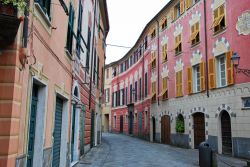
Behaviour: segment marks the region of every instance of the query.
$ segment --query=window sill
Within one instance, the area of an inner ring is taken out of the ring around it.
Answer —
[[[201,42],[202,41],[200,41],[196,43],[192,45],[191,43],[191,48],[193,49],[198,46]]]
[[[34,3],[35,7],[35,14],[38,19],[44,27],[49,33],[51,33],[51,29],[52,25],[51,26],[51,21],[48,16],[48,15],[45,14],[41,7],[38,3]]]
[[[227,27],[224,28],[216,32],[214,32],[213,36],[214,38],[225,33],[227,29]]]
[[[242,108],[240,109],[242,110],[250,110],[250,107],[244,107]]]
[[[182,51],[175,54],[176,57],[182,54]]]
[[[162,63],[163,64],[169,61],[167,60],[163,60]]]
[[[72,61],[73,61],[72,55],[65,46],[64,50],[65,48],[65,52],[68,58]]]

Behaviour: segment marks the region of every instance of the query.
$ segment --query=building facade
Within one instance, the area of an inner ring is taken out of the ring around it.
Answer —
[[[138,136],[145,136],[149,133],[149,140],[194,149],[203,141],[207,141],[218,153],[229,154],[238,157],[249,158],[250,143],[249,128],[250,123],[249,118],[250,83],[249,73],[240,72],[239,68],[249,69],[249,61],[247,48],[250,40],[249,27],[249,12],[250,4],[245,1],[234,2],[225,0],[206,1],[202,0],[171,0],[146,26],[133,47],[123,58],[113,64],[112,95],[112,131],[121,132]],[[240,65],[235,67],[230,59],[236,55],[240,55]]]
[[[104,94],[102,108],[102,132],[111,132],[111,94],[112,72],[112,64],[110,64],[105,66],[105,77],[104,90]]]
[[[7,5],[0,4],[0,23],[1,27],[0,34],[0,128],[0,166],[12,167],[33,166],[70,166],[75,164],[83,154],[89,150],[90,146],[91,121],[96,123],[92,125],[98,127],[100,118],[96,119],[100,113],[100,99],[103,82],[103,77],[105,54],[105,39],[109,28],[106,1],[94,1],[62,0],[53,3],[49,0],[28,1],[27,7],[31,12],[15,7],[11,4]],[[95,77],[89,77],[92,75],[100,77],[94,81],[99,82],[99,86],[90,85],[88,81]],[[86,75],[79,75],[83,68],[90,72]],[[86,69],[86,60],[87,56],[92,61]],[[88,31],[89,29],[97,34],[88,37]],[[96,116],[91,118],[90,111],[94,109]],[[100,128],[93,130],[93,140],[95,133],[97,135]],[[98,58],[100,66],[93,63]],[[83,83],[81,78],[76,77],[84,77]],[[92,30],[94,26],[99,28]],[[90,93],[92,98],[88,99]]]

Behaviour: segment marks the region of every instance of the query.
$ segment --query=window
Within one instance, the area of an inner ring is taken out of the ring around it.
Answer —
[[[243,99],[242,97],[243,107],[244,108],[250,108],[250,97],[244,97]]]
[[[145,114],[144,119],[145,122],[144,123],[145,130],[147,128],[148,120],[147,111],[145,111],[144,114]]]
[[[134,87],[135,93],[135,98],[134,96],[135,100],[134,98],[135,102],[137,102],[137,94],[138,96],[137,91],[138,85],[137,84],[137,80],[135,83],[135,89]]]
[[[132,103],[132,99],[133,91],[132,84],[130,84],[130,103]]]
[[[151,85],[151,102],[156,102],[156,81],[154,82],[152,82]]]
[[[91,29],[92,28],[88,27],[88,35],[87,48],[86,62],[86,67],[89,68],[90,58],[90,50],[91,36]]]
[[[152,51],[151,56],[151,64],[150,62],[151,65],[152,70],[154,68],[156,68],[156,51]]]
[[[116,100],[117,106],[120,106],[120,91],[117,91],[116,94]]]
[[[144,49],[147,49],[148,45],[147,36],[145,36],[144,41]]]
[[[176,36],[175,39],[175,53],[176,55],[181,53],[182,51],[182,44],[181,39],[182,41],[181,34],[180,34]]]
[[[128,88],[126,86],[125,95],[125,103],[127,106],[128,102]]]
[[[164,30],[167,26],[167,19],[165,17],[161,25],[161,30]]]
[[[109,69],[110,68],[106,69],[106,79],[109,79]]]
[[[133,64],[133,56],[130,56],[130,68]]]
[[[117,96],[117,92],[114,92],[113,99],[113,107],[116,107],[117,105],[117,98],[116,100]]]
[[[81,51],[82,47],[81,49],[81,44],[80,40],[81,41],[82,25],[82,17],[83,9],[81,1],[79,1],[79,10],[78,21],[77,36],[77,41],[76,50],[76,54],[78,57],[79,59],[80,57]]]
[[[162,98],[162,100],[166,100],[168,97],[168,84],[167,77],[164,77],[162,83],[162,91],[160,95]]]
[[[191,32],[190,41],[192,46],[195,45],[200,42],[200,35],[199,22],[195,23],[195,24],[191,26]]]
[[[201,90],[200,75],[200,67],[201,66],[197,65],[193,67],[194,73],[193,72],[194,81],[193,88],[194,92],[199,92]]]
[[[162,62],[166,62],[167,60],[167,44],[164,44],[162,47]]]
[[[110,99],[110,88],[107,88],[105,91],[105,102],[108,103],[109,103]]]
[[[151,32],[150,37],[151,35],[151,39],[155,38],[156,34],[156,30],[155,29]]]
[[[185,129],[184,118],[182,114],[179,114],[176,120],[176,132],[179,133],[184,133],[185,131]]]
[[[217,60],[218,76],[218,85],[219,87],[223,87],[226,86],[226,62],[224,54],[223,56],[218,57]]]
[[[231,60],[232,54],[234,52],[230,51],[217,57],[218,58],[210,58],[208,62],[209,72],[209,88],[212,89],[216,88],[216,86],[219,87],[221,87],[234,84],[233,69],[233,65]]]
[[[140,77],[139,82],[139,100],[141,100],[142,96],[142,79]]]
[[[51,19],[50,14],[50,10],[51,0],[35,0],[40,6],[43,11],[49,18],[50,19]]]
[[[178,97],[183,96],[182,85],[182,71],[178,71],[180,72],[176,72],[176,97]]]
[[[174,20],[180,17],[181,13],[180,8],[180,3],[178,3],[174,8]]]
[[[121,89],[120,92],[120,105],[123,106],[124,104],[125,97],[124,90],[125,89]]]
[[[74,9],[71,3],[70,3],[69,18],[68,23],[68,27],[67,38],[66,47],[70,54],[71,53],[72,55],[72,46],[73,42],[74,30],[74,16],[75,12],[74,14]]]
[[[148,93],[148,76],[146,72],[145,74],[145,97],[147,97]]]
[[[113,76],[114,78],[117,74],[116,67],[114,67],[113,70]]]
[[[225,29],[226,25],[225,20],[225,12],[224,5],[221,5],[221,6],[214,10],[213,12],[213,16],[214,22],[213,20],[212,28],[214,32],[215,33],[219,32],[224,29]]]

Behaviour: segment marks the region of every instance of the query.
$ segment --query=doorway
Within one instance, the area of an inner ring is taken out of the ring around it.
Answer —
[[[155,117],[152,117],[152,121],[153,135],[153,142],[157,141],[156,140],[156,122]]]
[[[123,133],[123,115],[121,115],[120,118],[120,133]]]
[[[205,120],[204,113],[202,113],[198,112],[193,115],[193,122],[194,138],[194,148],[196,149],[198,148],[200,143],[204,141],[205,141]]]
[[[231,125],[231,121],[230,116],[227,111],[222,111],[221,116],[221,128],[222,144],[222,153],[225,154],[232,154],[232,142]]]
[[[170,117],[166,115],[162,117],[161,120],[161,142],[164,144],[170,144]]]

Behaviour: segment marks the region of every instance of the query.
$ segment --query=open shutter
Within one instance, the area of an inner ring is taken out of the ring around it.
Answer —
[[[182,86],[182,71],[179,71],[179,96],[182,96],[183,95]]]
[[[185,1],[184,0],[180,0],[180,12],[181,14],[184,13],[185,7]]]
[[[231,51],[229,52],[227,52],[226,55],[227,71],[227,84],[230,85],[234,84],[233,68],[233,64],[231,60],[231,59],[233,52]]]
[[[188,94],[191,94],[193,92],[192,87],[193,87],[192,80],[192,67],[188,67],[187,69],[188,83]]]
[[[215,68],[215,60],[216,59],[213,58],[209,59],[209,87],[210,89],[214,89],[216,87],[216,83]]]
[[[173,22],[175,19],[174,14],[175,16],[174,8],[175,7],[173,7],[170,12],[171,14],[171,21]]]
[[[204,91],[206,89],[205,84],[205,62],[201,62],[200,65],[200,79],[201,91]]]

